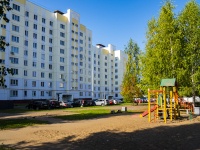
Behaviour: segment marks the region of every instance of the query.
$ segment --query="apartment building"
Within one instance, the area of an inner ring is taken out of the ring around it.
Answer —
[[[120,86],[125,68],[125,64],[127,57],[124,51],[116,50],[115,46],[110,44],[106,47],[100,43],[95,46],[92,46],[92,31],[90,30],[84,25],[80,23],[80,15],[74,11],[69,9],[66,13],[64,13],[58,10],[52,12],[33,3],[27,0],[12,0],[10,5],[14,10],[7,12],[7,16],[10,20],[10,22],[6,23],[1,19],[1,24],[0,35],[10,44],[5,51],[0,49],[0,64],[10,68],[14,68],[14,76],[8,75],[6,77],[6,82],[7,88],[0,88],[0,100],[23,100],[46,99],[62,99],[63,96],[69,96],[73,99],[92,99],[103,98],[110,95],[116,98],[121,98],[120,91]]]

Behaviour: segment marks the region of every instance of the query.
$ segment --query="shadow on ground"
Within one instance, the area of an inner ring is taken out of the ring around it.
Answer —
[[[147,129],[139,130],[132,132],[125,132],[109,131],[99,132],[92,134],[88,137],[84,139],[74,140],[75,136],[66,137],[58,141],[51,143],[44,143],[39,146],[32,145],[28,147],[23,146],[28,143],[23,142],[17,143],[14,145],[8,145],[11,147],[18,149],[22,149],[41,150],[46,149],[51,150],[134,150],[132,149],[139,150],[156,150],[154,149],[163,150],[183,150],[187,149],[192,150],[200,149],[200,123],[195,123],[193,124],[177,126],[161,126]]]

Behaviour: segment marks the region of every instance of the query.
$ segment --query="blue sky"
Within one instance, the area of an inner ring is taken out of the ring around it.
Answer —
[[[153,17],[158,17],[160,9],[163,4],[163,0],[29,0],[53,12],[55,10],[59,10],[65,13],[67,9],[71,9],[75,11],[80,14],[80,22],[85,25],[88,29],[92,30],[93,36],[93,45],[99,44],[103,44],[107,46],[107,44],[111,44],[115,45],[117,49],[124,50],[130,38],[132,38],[139,46],[141,50],[144,50],[146,41],[145,36],[147,29],[147,24],[149,20]],[[174,12],[177,14],[183,9],[185,5],[189,0],[174,0],[173,3],[176,7]],[[195,0],[199,3],[200,3],[200,0]]]

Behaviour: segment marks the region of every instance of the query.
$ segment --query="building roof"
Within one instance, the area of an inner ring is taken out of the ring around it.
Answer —
[[[62,15],[64,14],[64,13],[58,10],[55,10],[54,13],[58,13]]]

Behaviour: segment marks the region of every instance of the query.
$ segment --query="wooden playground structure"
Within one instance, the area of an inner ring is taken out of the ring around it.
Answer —
[[[142,114],[139,116],[143,117],[148,115],[148,121],[150,122],[154,121],[154,122],[159,119],[161,119],[166,123],[168,118],[168,120],[172,121],[173,119],[175,120],[178,118],[180,118],[180,110],[182,110],[184,109],[191,113],[193,112],[193,105],[190,103],[184,102],[180,99],[179,99],[178,95],[176,79],[174,78],[170,79],[163,79],[161,80],[160,89],[158,90],[152,90],[148,89],[148,110],[146,111]]]

